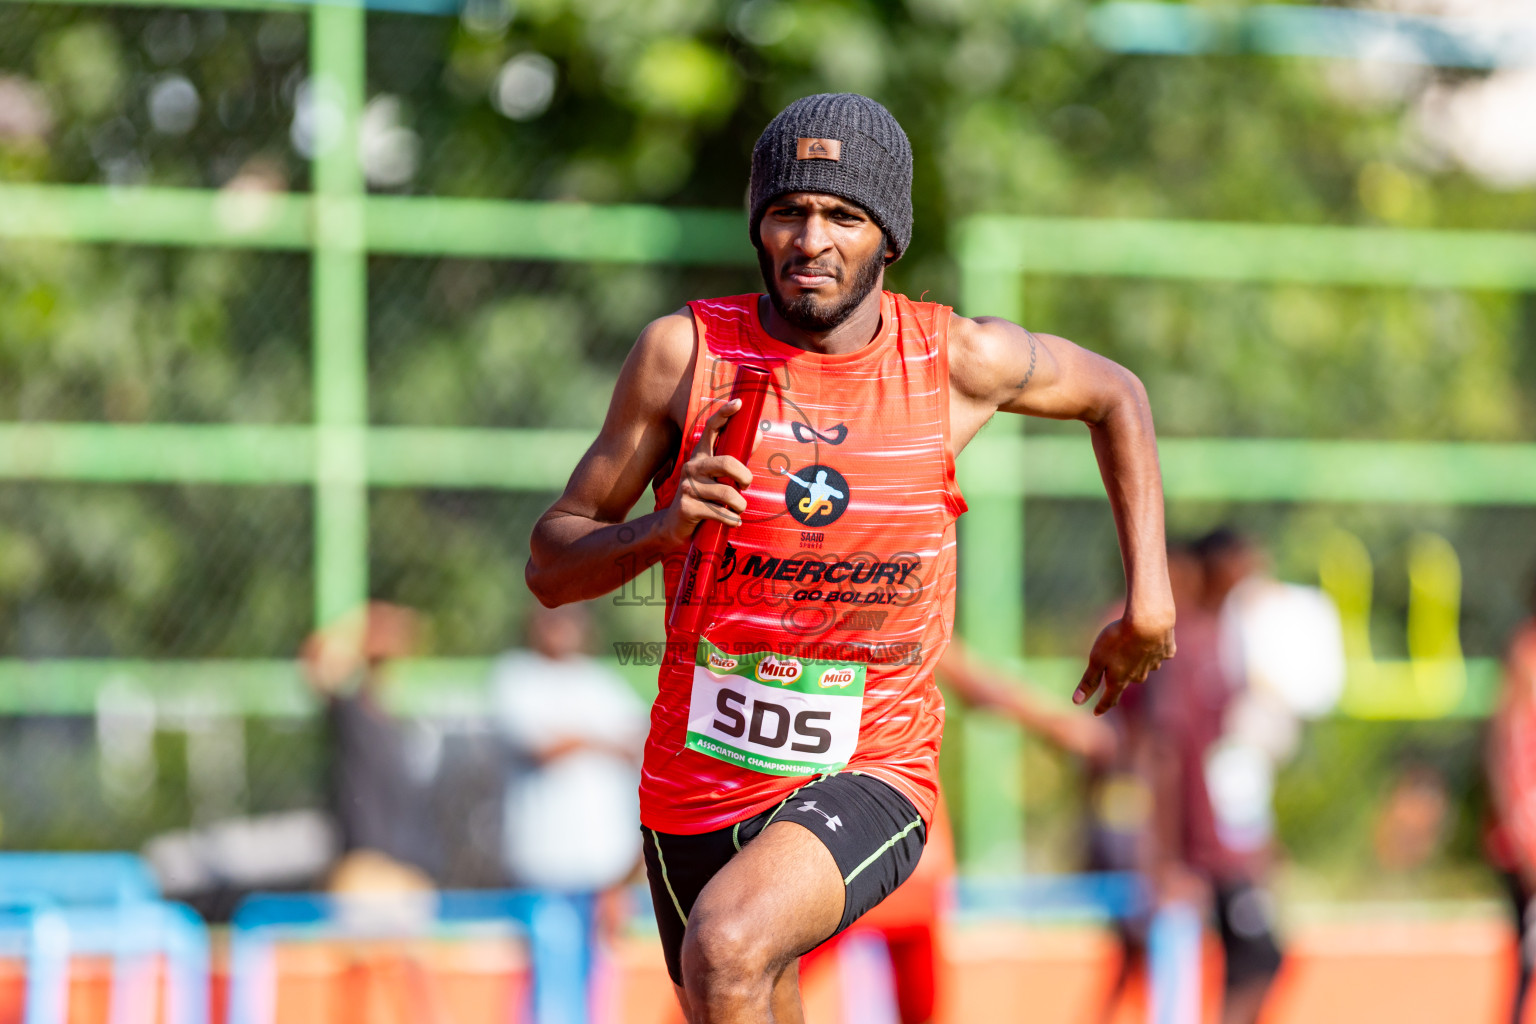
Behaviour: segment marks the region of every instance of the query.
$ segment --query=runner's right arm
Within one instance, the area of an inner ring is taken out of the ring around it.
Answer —
[[[603,427],[575,469],[561,497],[543,514],[533,530],[525,578],[532,593],[547,607],[593,598],[614,590],[667,555],[685,548],[699,522],[711,519],[738,526],[746,499],[734,488],[716,480],[728,476],[745,487],[752,477],[741,461],[712,455],[713,438],[740,403],[726,403],[710,420],[699,443],[684,466],[676,497],[670,506],[626,522],[625,518],[652,480],[669,473],[680,443],[688,406],[694,355],[694,332],[691,313],[685,309],[652,322],[641,333],[620,374]]]

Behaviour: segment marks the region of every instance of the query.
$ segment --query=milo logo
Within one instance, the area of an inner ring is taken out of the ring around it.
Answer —
[[[768,653],[758,663],[755,671],[757,679],[765,683],[775,683],[786,686],[795,682],[802,673],[802,665],[798,659],[790,657],[780,657]]]
[[[821,688],[845,687],[853,683],[857,677],[853,668],[831,668],[824,671],[820,677],[819,684]]]
[[[708,667],[714,670],[728,672],[736,668],[739,660],[724,655],[717,651],[711,650],[708,654],[707,659]]]

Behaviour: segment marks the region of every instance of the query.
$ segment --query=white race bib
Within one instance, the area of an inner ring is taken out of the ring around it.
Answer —
[[[834,772],[845,766],[857,747],[867,666],[863,663],[807,659],[765,651],[729,655],[702,638],[698,646],[688,718],[686,748],[762,773],[783,776],[805,776]]]

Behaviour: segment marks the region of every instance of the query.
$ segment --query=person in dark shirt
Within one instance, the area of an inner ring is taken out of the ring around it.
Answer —
[[[361,864],[374,876],[432,875],[438,860],[437,839],[426,808],[425,790],[410,776],[401,724],[382,707],[381,698],[387,662],[412,652],[418,631],[417,615],[408,608],[376,602],[309,636],[299,655],[306,681],[324,701],[324,730],[328,755],[327,790],[329,809],[337,826],[343,859],[332,878],[356,875]]]
[[[1165,825],[1171,839],[1159,844],[1153,831],[1179,811],[1174,798],[1178,768],[1154,730],[1164,723],[1152,721],[1153,690],[1146,686],[1128,689],[1121,702],[1102,718],[1112,735],[1104,756],[1087,760],[1083,806],[1083,859],[1086,870],[1096,873],[1144,873],[1160,898],[1203,902],[1205,886],[1180,864],[1172,825]],[[1146,956],[1153,908],[1148,904],[1113,923],[1122,956],[1093,1018],[1106,1024],[1118,1018],[1123,1003],[1146,999]],[[1168,547],[1168,575],[1179,614],[1195,615],[1204,583],[1199,559],[1188,545],[1174,545]],[[1178,629],[1179,654],[1148,680],[1168,679],[1175,660],[1184,663],[1186,624],[1181,620]],[[1115,606],[1103,616],[1105,622],[1122,614],[1122,606]],[[1159,783],[1163,786],[1162,819],[1157,818]]]
[[[1252,543],[1233,531],[1222,528],[1187,548],[1170,553],[1170,572],[1179,619],[1179,655],[1148,678],[1146,737],[1150,747],[1142,762],[1150,766],[1154,813],[1150,847],[1150,874],[1162,898],[1187,899],[1209,893],[1226,961],[1222,1024],[1253,1024],[1283,958],[1274,930],[1272,902],[1265,884],[1269,867],[1268,844],[1239,843],[1218,820],[1209,783],[1212,757],[1224,737],[1229,710],[1247,685],[1223,650],[1222,609],[1231,591],[1258,568],[1259,556]]]

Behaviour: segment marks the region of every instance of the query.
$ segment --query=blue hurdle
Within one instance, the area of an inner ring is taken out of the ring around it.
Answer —
[[[189,908],[161,901],[152,875],[142,859],[127,853],[0,853],[0,942],[20,939],[27,966],[26,1024],[63,1024],[68,1014],[69,957],[76,953],[111,955],[114,963],[109,1020],[115,1024],[129,1020],[132,1011],[123,981],[135,965],[162,953],[167,961],[168,1019],[174,1024],[207,1024],[209,1005],[209,958],[206,926]]]
[[[481,926],[477,931],[503,928],[502,934],[527,936],[532,972],[532,1019],[535,1024],[591,1024],[592,927],[593,899],[590,895],[521,891],[469,891],[345,897],[317,894],[263,894],[250,897],[239,906],[232,921],[229,1024],[276,1024],[272,947],[280,940],[403,937],[421,936],[446,927]]]
[[[1176,903],[1156,907],[1144,878],[1133,873],[1087,873],[1056,876],[1025,876],[989,878],[961,878],[956,885],[960,914],[973,918],[1072,919],[1122,920],[1152,912],[1148,942],[1149,1024],[1199,1024],[1201,989],[1201,925],[1199,913],[1188,904]]]

